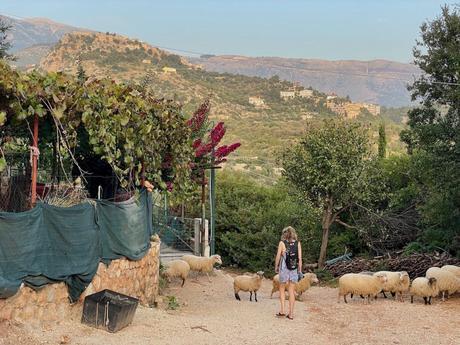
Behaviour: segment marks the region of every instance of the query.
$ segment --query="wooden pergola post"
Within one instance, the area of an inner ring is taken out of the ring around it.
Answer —
[[[36,202],[37,196],[37,185],[38,163],[38,116],[36,113],[34,117],[33,134],[33,141],[31,149],[32,166],[31,179],[31,206],[34,207]]]

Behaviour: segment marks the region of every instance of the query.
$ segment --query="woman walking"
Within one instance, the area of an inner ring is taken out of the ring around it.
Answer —
[[[279,275],[280,312],[275,316],[283,317],[285,316],[292,321],[294,314],[295,292],[295,284],[299,279],[299,275],[301,275],[302,265],[302,257],[301,244],[297,239],[297,235],[295,229],[289,226],[282,230],[281,238],[278,247],[275,264],[275,270]],[[289,295],[289,313],[286,315],[285,310],[285,291],[287,287]]]

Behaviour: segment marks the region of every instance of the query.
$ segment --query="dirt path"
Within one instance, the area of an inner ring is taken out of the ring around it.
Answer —
[[[218,272],[210,284],[205,277],[200,277],[198,282],[188,281],[182,290],[175,281],[165,293],[176,296],[181,306],[177,311],[168,311],[161,309],[138,308],[132,325],[116,334],[112,334],[81,325],[78,314],[74,319],[56,324],[43,326],[23,325],[0,325],[0,344],[58,344],[66,335],[70,340],[68,344],[96,345],[129,344],[137,345],[156,344],[275,344],[339,344],[343,345],[362,344],[373,344],[456,345],[460,344],[460,299],[459,295],[443,303],[437,299],[432,306],[424,306],[421,300],[412,305],[407,301],[402,303],[391,300],[379,299],[371,305],[364,305],[358,297],[348,304],[337,303],[337,289],[322,287],[314,287],[307,291],[303,302],[296,304],[295,320],[277,319],[274,315],[277,311],[278,299],[269,299],[271,288],[271,280],[264,281],[258,303],[248,301],[249,297],[248,293],[240,293],[243,301],[237,302],[233,296],[231,275],[224,272]],[[13,342],[15,336],[27,342]]]

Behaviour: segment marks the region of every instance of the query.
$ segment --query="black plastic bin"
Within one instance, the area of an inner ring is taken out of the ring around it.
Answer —
[[[132,322],[138,303],[138,299],[109,290],[106,289],[97,293],[86,296],[84,302],[82,318],[81,322],[93,327],[104,329],[110,332],[116,332],[127,326]]]

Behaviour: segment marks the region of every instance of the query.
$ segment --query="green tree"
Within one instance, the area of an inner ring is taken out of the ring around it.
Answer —
[[[77,79],[80,83],[84,83],[87,79],[86,73],[81,63],[81,62],[78,63],[77,72]]]
[[[0,20],[0,59],[12,59],[12,55],[8,54],[8,51],[11,47],[11,43],[6,41],[8,32],[11,28],[12,27],[4,22],[4,21]]]
[[[460,254],[460,236],[457,228],[460,223],[460,63],[460,7],[450,8],[444,5],[441,15],[432,21],[421,24],[421,38],[414,49],[414,62],[424,73],[409,89],[412,93],[412,100],[420,102],[419,106],[409,111],[409,128],[400,135],[407,144],[409,153],[417,154],[417,162],[420,172],[419,181],[423,188],[422,202],[420,208],[426,230],[424,234],[427,240],[442,246]]]
[[[386,124],[382,123],[379,126],[379,132],[378,151],[378,157],[382,159],[386,157],[386,147],[387,143],[386,138],[385,125]]]
[[[331,225],[335,223],[351,227],[340,219],[341,214],[350,209],[354,202],[364,199],[367,190],[366,181],[366,176],[371,155],[368,130],[359,123],[336,120],[324,121],[322,126],[309,129],[298,144],[284,152],[282,159],[282,163],[284,170],[283,175],[292,186],[300,195],[303,201],[320,209],[322,214],[322,238],[318,266],[323,267],[325,262]]]

